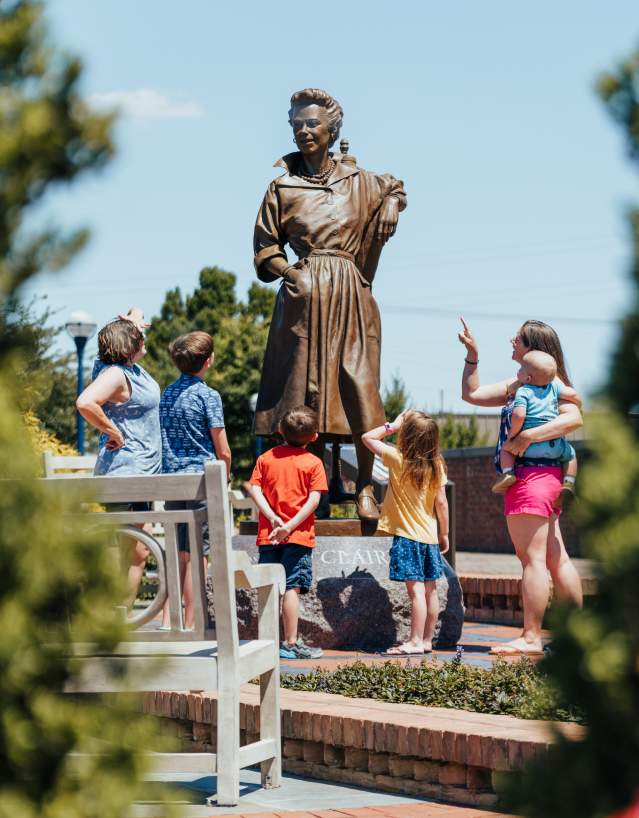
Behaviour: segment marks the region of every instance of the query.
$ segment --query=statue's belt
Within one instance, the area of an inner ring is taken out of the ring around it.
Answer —
[[[345,251],[338,250],[320,249],[313,249],[304,258],[308,258],[314,256],[335,256],[344,258],[351,261],[351,262],[355,263],[355,259],[354,255]]]

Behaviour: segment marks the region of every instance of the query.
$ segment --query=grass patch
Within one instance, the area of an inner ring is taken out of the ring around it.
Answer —
[[[464,664],[459,655],[450,662],[422,661],[418,664],[403,665],[387,662],[381,665],[371,665],[361,662],[340,666],[334,671],[316,669],[308,674],[283,674],[281,683],[284,688],[298,690],[338,694],[350,697],[365,698],[388,702],[460,709],[481,713],[510,715],[528,719],[558,720],[583,722],[583,716],[577,709],[563,703],[547,678],[527,658],[513,663],[498,659],[488,670]]]

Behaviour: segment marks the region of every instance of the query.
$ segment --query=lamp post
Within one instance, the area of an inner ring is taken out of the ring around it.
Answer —
[[[97,326],[92,320],[88,313],[80,311],[76,311],[70,314],[70,319],[65,325],[66,330],[75,343],[77,355],[77,395],[79,396],[83,390],[84,386],[83,371],[83,356],[85,347],[87,342],[95,333]],[[84,420],[78,411],[76,411],[77,448],[80,454],[84,455]]]
[[[249,408],[253,418],[253,425],[254,423],[258,397],[258,393],[252,393],[249,398]],[[261,437],[256,435],[255,440],[255,457],[256,459],[261,455],[262,451],[262,444],[263,442]]]

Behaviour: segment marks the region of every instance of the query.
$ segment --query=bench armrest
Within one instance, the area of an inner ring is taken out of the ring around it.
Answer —
[[[246,552],[234,552],[235,564],[235,580],[237,588],[258,588],[272,585],[276,586],[280,594],[284,594],[286,581],[283,567],[279,564],[252,564]]]

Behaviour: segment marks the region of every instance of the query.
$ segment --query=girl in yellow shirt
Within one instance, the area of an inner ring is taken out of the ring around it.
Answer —
[[[390,552],[390,580],[405,581],[411,604],[411,634],[408,641],[389,649],[388,653],[394,655],[419,655],[432,652],[432,641],[439,612],[439,604],[435,581],[443,575],[441,554],[449,550],[449,520],[447,499],[445,494],[446,474],[445,463],[440,451],[438,426],[433,418],[422,412],[407,410],[399,415],[392,423],[387,423],[364,434],[361,441],[380,458],[389,471],[389,484],[377,528],[394,536]],[[397,447],[382,442],[384,438],[399,431]]]

